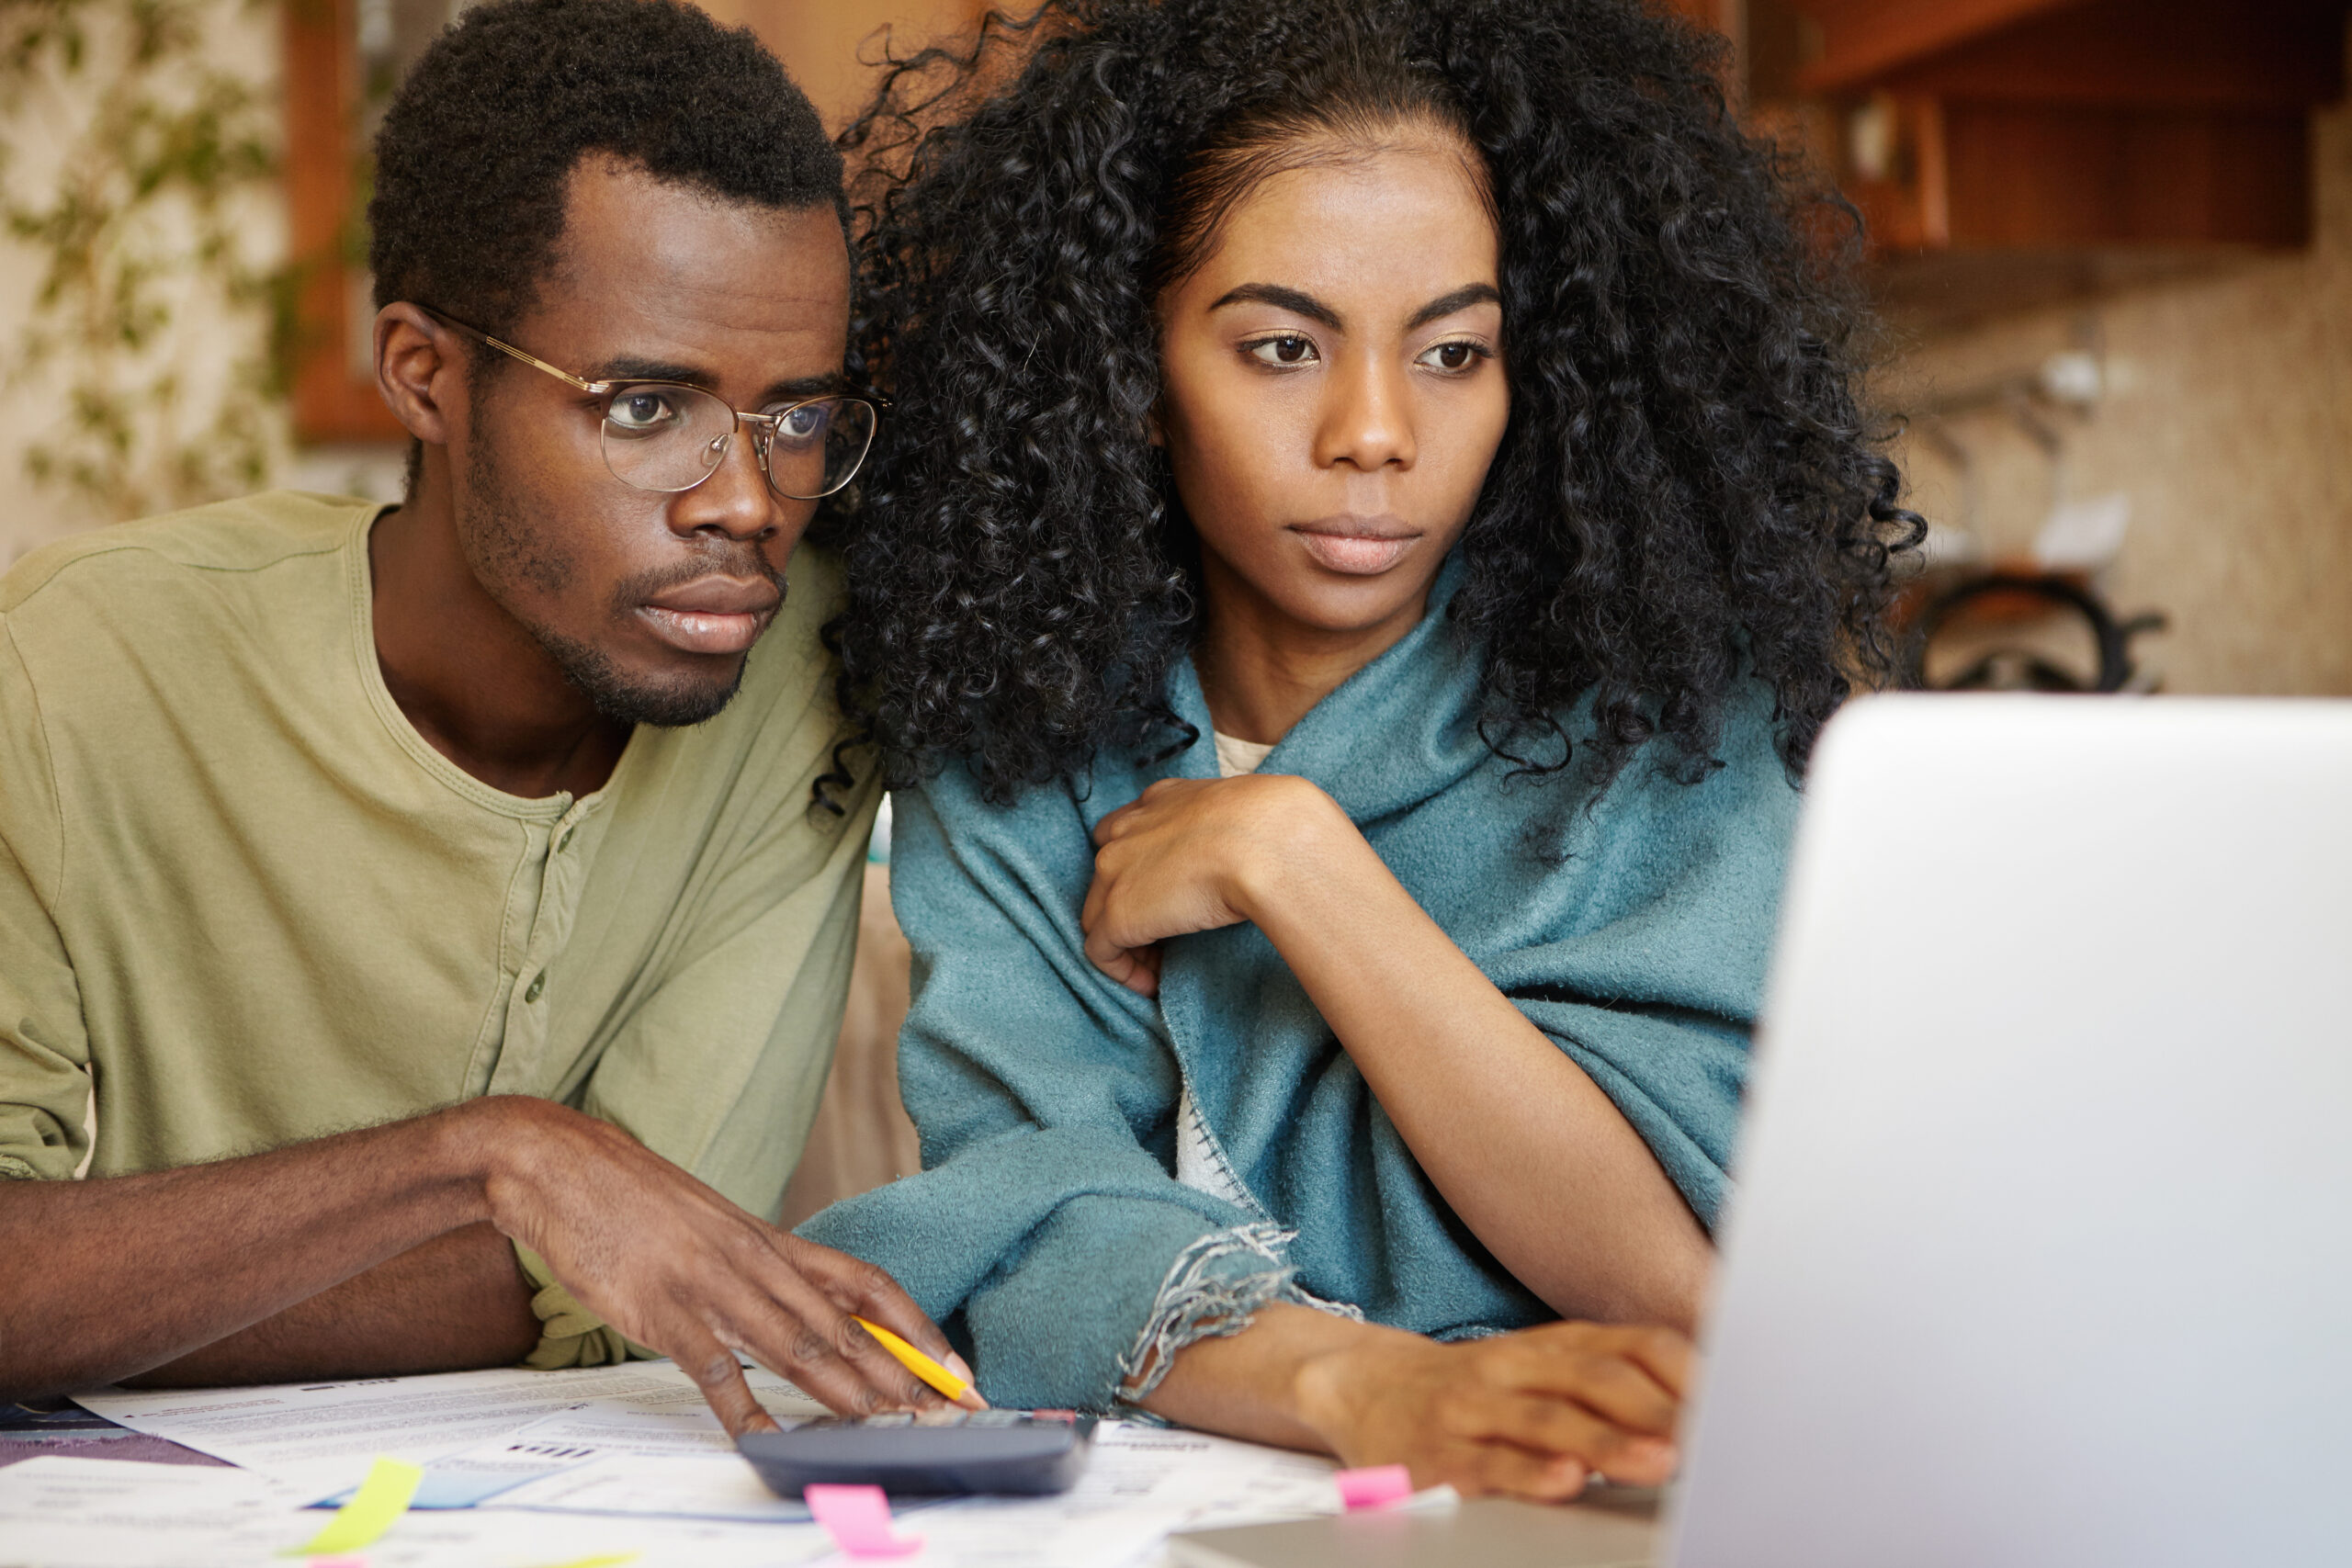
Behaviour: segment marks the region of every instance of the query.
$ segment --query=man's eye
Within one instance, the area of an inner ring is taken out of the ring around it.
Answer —
[[[1311,363],[1320,357],[1311,340],[1298,334],[1283,334],[1256,341],[1245,345],[1245,350],[1250,356],[1269,365],[1292,366]]]
[[[615,397],[607,412],[607,421],[623,430],[634,433],[648,433],[675,423],[681,417],[673,399],[662,390],[654,389],[625,389]]]
[[[1448,372],[1459,372],[1468,369],[1487,355],[1477,344],[1458,340],[1434,344],[1419,356],[1419,362],[1430,367]]]

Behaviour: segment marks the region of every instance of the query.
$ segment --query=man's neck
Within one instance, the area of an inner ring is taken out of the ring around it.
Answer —
[[[408,504],[379,518],[368,543],[376,652],[386,686],[408,720],[434,749],[472,777],[502,792],[526,798],[593,793],[608,780],[629,738],[629,727],[604,718],[531,635],[482,590],[458,544],[447,491],[427,479]]]
[[[1394,615],[1374,626],[1336,631],[1305,625],[1289,617],[1213,557],[1204,561],[1204,624],[1193,658],[1217,732],[1261,745],[1279,741],[1299,719],[1345,681],[1403,637],[1419,621],[1427,607],[1427,591]]]

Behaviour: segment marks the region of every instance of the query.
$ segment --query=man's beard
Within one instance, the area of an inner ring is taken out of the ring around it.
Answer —
[[[526,622],[526,628],[602,716],[619,725],[688,728],[714,718],[728,706],[739,690],[749,654],[739,660],[725,683],[695,683],[683,679],[668,681],[629,680],[600,649]]]
[[[522,616],[495,586],[518,581],[548,594],[561,592],[573,575],[573,560],[542,538],[535,537],[503,482],[487,442],[477,441],[469,457],[468,488],[458,531],[473,570],[604,718],[620,725],[673,728],[693,727],[717,716],[735,697],[749,660],[748,650],[723,683],[690,678],[633,679],[603,649]],[[611,613],[619,619],[662,589],[704,576],[722,566],[740,566],[740,562],[707,559],[681,561],[674,569],[642,575],[620,584],[611,600]],[[784,593],[787,585],[754,547],[750,574],[766,577]]]

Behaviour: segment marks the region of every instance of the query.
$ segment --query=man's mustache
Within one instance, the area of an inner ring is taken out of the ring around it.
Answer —
[[[781,600],[788,595],[788,582],[784,572],[774,566],[762,549],[749,544],[739,546],[713,546],[699,554],[624,580],[612,595],[615,611],[625,615],[666,591],[712,576],[723,576],[740,580],[760,579],[774,585]]]

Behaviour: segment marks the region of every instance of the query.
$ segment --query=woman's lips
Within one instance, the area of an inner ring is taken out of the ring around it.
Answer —
[[[1295,525],[1293,529],[1312,557],[1326,569],[1349,575],[1375,575],[1393,568],[1422,537],[1419,533],[1375,531],[1322,525]]]
[[[747,650],[754,644],[775,613],[775,607],[746,613],[730,613],[681,610],[649,604],[639,607],[639,615],[657,637],[682,651],[707,655],[739,654]]]

